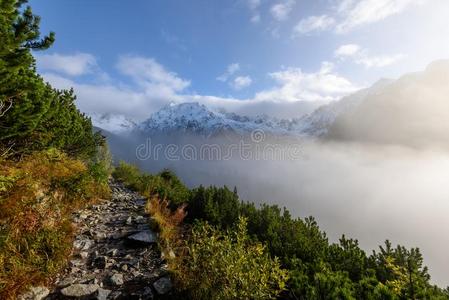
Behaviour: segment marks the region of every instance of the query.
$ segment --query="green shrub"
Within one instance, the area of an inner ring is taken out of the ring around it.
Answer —
[[[140,192],[148,198],[157,197],[168,200],[173,208],[177,206],[188,202],[190,195],[190,191],[174,173],[168,170],[164,170],[158,174],[153,175],[142,173],[136,166],[122,162],[114,169],[113,176],[124,183],[128,187]]]
[[[106,143],[102,145],[98,146],[95,156],[92,158],[88,164],[89,172],[93,179],[97,182],[103,187],[108,185],[108,180],[113,170],[112,161],[112,157],[109,151],[108,147]]]
[[[142,175],[138,167],[127,163],[123,161],[120,161],[118,165],[114,170],[112,174],[113,174],[113,177],[122,182],[127,186],[135,190],[140,191],[142,190],[141,183],[141,177]]]
[[[193,228],[190,239],[187,244],[188,252],[183,264],[184,268],[179,274],[179,282],[185,286],[191,299],[275,299],[285,288],[288,277],[288,272],[282,269],[277,259],[271,259],[263,244],[251,242],[246,230],[246,219],[240,218],[236,230],[230,230],[225,233],[207,223],[199,223]]]
[[[206,188],[201,186],[192,190],[187,209],[188,214],[187,216],[188,220],[192,221],[198,219],[206,220],[213,225],[216,225],[224,228],[235,225],[238,221],[240,202],[237,193],[231,191],[225,186],[222,188],[218,188],[214,186]]]

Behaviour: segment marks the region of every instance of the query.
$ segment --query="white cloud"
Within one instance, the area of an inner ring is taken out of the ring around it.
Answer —
[[[247,76],[237,76],[233,81],[231,85],[236,90],[240,90],[249,86],[252,84],[252,80],[251,77]]]
[[[339,47],[339,48],[335,50],[334,55],[336,57],[341,57],[339,58],[346,57],[350,57],[355,55],[359,53],[361,49],[361,48],[359,45],[355,44],[346,44]]]
[[[149,87],[153,86],[162,89],[174,91],[181,91],[190,85],[190,81],[180,78],[176,73],[168,71],[160,64],[152,58],[148,58],[136,56],[121,56],[117,64],[117,67],[122,73],[131,77],[139,84],[143,86]]]
[[[247,0],[247,4],[251,13],[251,17],[250,20],[252,23],[256,23],[260,22],[261,18],[259,11],[260,10],[258,10],[261,3],[261,0]]]
[[[274,4],[270,9],[270,11],[273,18],[278,21],[283,21],[287,19],[295,4],[295,0],[282,0],[284,1]]]
[[[341,46],[334,51],[334,56],[343,60],[344,59],[351,58],[356,64],[363,65],[368,68],[377,67],[385,67],[393,64],[397,62],[406,56],[402,54],[386,55],[374,56],[370,55],[368,50],[363,48],[356,44],[347,44]]]
[[[63,55],[56,53],[52,54],[36,55],[37,66],[40,70],[47,71],[51,71],[61,73],[65,75],[72,76],[79,76],[94,72],[97,67],[97,63],[95,58],[93,55],[86,53],[79,53],[71,55]]]
[[[64,76],[66,74],[60,74],[45,72],[42,77],[56,87],[61,89],[74,88],[77,95],[77,105],[83,112],[90,113],[106,113],[121,114],[139,120],[146,118],[154,111],[163,105],[172,102],[182,101],[183,98],[181,94],[190,84],[190,81],[180,78],[176,73],[168,71],[167,69],[152,58],[148,58],[128,55],[119,57],[117,65],[117,69],[124,75],[129,76],[132,80],[132,85],[127,85],[120,82],[109,82],[84,84],[68,78]]]
[[[272,101],[279,102],[288,101],[292,102],[297,101],[328,101],[335,100],[344,95],[355,91],[359,88],[349,81],[349,80],[334,72],[334,64],[327,62],[323,62],[319,71],[311,73],[305,73],[299,68],[291,68],[268,74],[278,83],[277,87],[257,93],[254,99],[261,101]]]
[[[260,22],[261,18],[260,14],[258,13],[254,14],[253,14],[251,18],[250,17],[250,21],[253,23],[257,23]]]
[[[140,121],[145,119],[165,105],[173,102],[177,103],[197,101],[213,108],[223,107],[231,111],[238,111],[243,108],[245,112],[259,113],[265,112],[268,106],[275,114],[276,106],[284,110],[298,101],[309,101],[320,100],[325,101],[334,100],[341,96],[353,91],[357,88],[346,79],[335,72],[331,63],[323,63],[319,71],[312,73],[305,73],[296,68],[289,68],[268,74],[276,82],[273,88],[260,91],[252,97],[245,99],[238,99],[231,97],[219,97],[211,95],[204,95],[184,91],[190,85],[190,81],[180,77],[175,73],[169,71],[154,59],[150,58],[131,56],[121,56],[118,60],[117,67],[120,72],[131,79],[131,84],[126,84],[121,81],[113,80],[102,82],[82,83],[64,74],[47,72],[41,75],[58,89],[74,88],[77,95],[77,107],[82,111],[88,114],[99,113],[109,113],[121,115]],[[250,86],[253,82],[250,76],[238,76],[228,81],[231,86],[237,90]],[[241,68],[238,64],[231,64],[226,71],[233,74]]]
[[[399,61],[405,57],[405,55],[401,54],[397,54],[395,55],[371,56],[367,56],[358,58],[355,62],[359,64],[363,65],[368,68],[377,67],[385,67],[393,64]]]
[[[380,21],[390,16],[401,13],[410,6],[423,3],[427,0],[362,0],[358,1],[350,0],[342,0],[338,8],[338,12],[343,16],[343,20],[336,28],[337,32],[343,33],[359,26]]]
[[[293,31],[294,35],[307,34],[314,32],[322,31],[326,30],[330,28],[335,24],[335,20],[331,17],[326,15],[322,15],[320,16],[311,16],[301,20],[293,29]]]
[[[67,89],[73,87],[77,96],[76,104],[79,109],[87,114],[98,113],[105,113],[120,114],[138,120],[142,120],[148,117],[150,113],[157,109],[169,99],[162,99],[153,95],[148,94],[143,90],[120,85],[104,84],[84,84],[65,78],[57,74],[45,73],[41,75],[55,87],[61,89]]]
[[[314,32],[327,30],[331,29],[338,33],[345,33],[360,26],[381,21],[393,15],[399,14],[403,12],[408,8],[414,5],[420,5],[430,1],[428,0],[337,0],[338,5],[334,9],[332,15],[310,16],[301,20],[293,29],[294,35],[307,34]]]
[[[221,75],[216,78],[219,81],[225,82],[229,82],[229,84],[232,88],[236,90],[240,90],[251,85],[252,81],[252,79],[248,76],[238,76],[234,78],[233,77],[240,69],[240,65],[237,63],[233,63],[229,65],[228,66],[225,72]]]
[[[225,82],[229,80],[228,79],[238,71],[240,70],[240,65],[237,63],[233,63],[229,65],[228,66],[225,72],[221,75],[216,78],[219,81]]]

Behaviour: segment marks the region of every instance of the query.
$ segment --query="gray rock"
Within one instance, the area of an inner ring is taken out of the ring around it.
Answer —
[[[123,285],[124,282],[123,275],[119,273],[115,273],[117,274],[112,275],[109,280],[112,285],[118,286]]]
[[[86,276],[81,279],[80,279],[78,283],[87,284],[96,284],[99,282],[95,280],[97,279],[96,278],[95,274],[90,274]]]
[[[150,230],[145,230],[131,235],[127,237],[127,240],[131,242],[136,244],[149,245],[157,242],[157,239],[155,234]]]
[[[57,282],[57,287],[62,288],[66,287],[74,283],[75,281],[75,279],[70,277],[66,277],[68,278],[65,278]]]
[[[50,291],[45,287],[39,286],[41,287],[34,287],[30,288],[28,292],[19,297],[19,300],[41,300],[48,296]]]
[[[141,199],[137,199],[135,202],[136,204],[140,206],[144,206],[147,202],[148,201],[144,198],[139,198]]]
[[[95,237],[97,240],[101,240],[106,238],[106,234],[104,232],[100,232],[95,234]]]
[[[77,259],[72,259],[74,260],[70,260],[70,266],[79,267],[83,265],[83,262],[81,260]]]
[[[171,281],[169,277],[162,277],[152,284],[158,294],[163,295],[167,293],[171,290],[173,286]]]
[[[127,218],[126,223],[128,225],[132,225],[132,217],[131,216]]]
[[[83,239],[81,240],[75,240],[73,244],[74,248],[84,251],[89,249],[90,248],[94,245],[94,241],[93,241],[89,239]]]
[[[96,300],[107,300],[108,297],[111,292],[110,290],[104,289],[103,288],[99,288],[95,297]]]
[[[73,284],[61,290],[61,294],[67,297],[72,297],[79,298],[93,295],[94,293],[98,291],[99,287],[97,284]]]
[[[150,287],[145,287],[142,293],[142,295],[141,299],[144,300],[150,300],[154,298],[152,290]]]
[[[142,216],[137,216],[135,219],[136,223],[141,224],[145,223],[146,221],[144,217]]]
[[[109,299],[118,299],[123,297],[121,297],[122,295],[120,291],[119,291],[114,291],[109,295]]]

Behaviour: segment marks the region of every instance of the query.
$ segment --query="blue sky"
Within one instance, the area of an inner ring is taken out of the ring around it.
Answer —
[[[78,94],[78,106],[85,112],[107,112],[125,115],[135,119],[142,119],[165,104],[172,102],[198,101],[207,105],[235,110],[243,105],[257,112],[261,103],[272,103],[280,107],[300,101],[317,102],[336,100],[383,77],[395,78],[405,73],[422,69],[433,60],[449,58],[449,1],[445,0],[215,0],[153,0],[116,1],[96,0],[30,0],[35,13],[42,17],[42,32],[56,31],[57,42],[49,51],[36,53],[38,68],[45,78],[57,87],[64,88],[73,86]]]

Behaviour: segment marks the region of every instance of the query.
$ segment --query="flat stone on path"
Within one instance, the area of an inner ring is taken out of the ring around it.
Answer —
[[[123,275],[119,273],[117,273],[113,275],[110,278],[110,283],[113,285],[118,286],[123,285],[124,282]]]
[[[96,284],[73,284],[61,290],[61,294],[68,297],[77,297],[79,298],[89,296],[94,294],[99,288],[100,287]]]
[[[149,245],[157,242],[157,239],[155,234],[150,230],[145,230],[138,233],[133,234],[127,237],[127,240],[134,243],[139,244]]]
[[[99,300],[107,300],[107,298],[111,292],[110,290],[106,290],[106,289],[99,288],[97,292],[96,298],[94,299]]]

